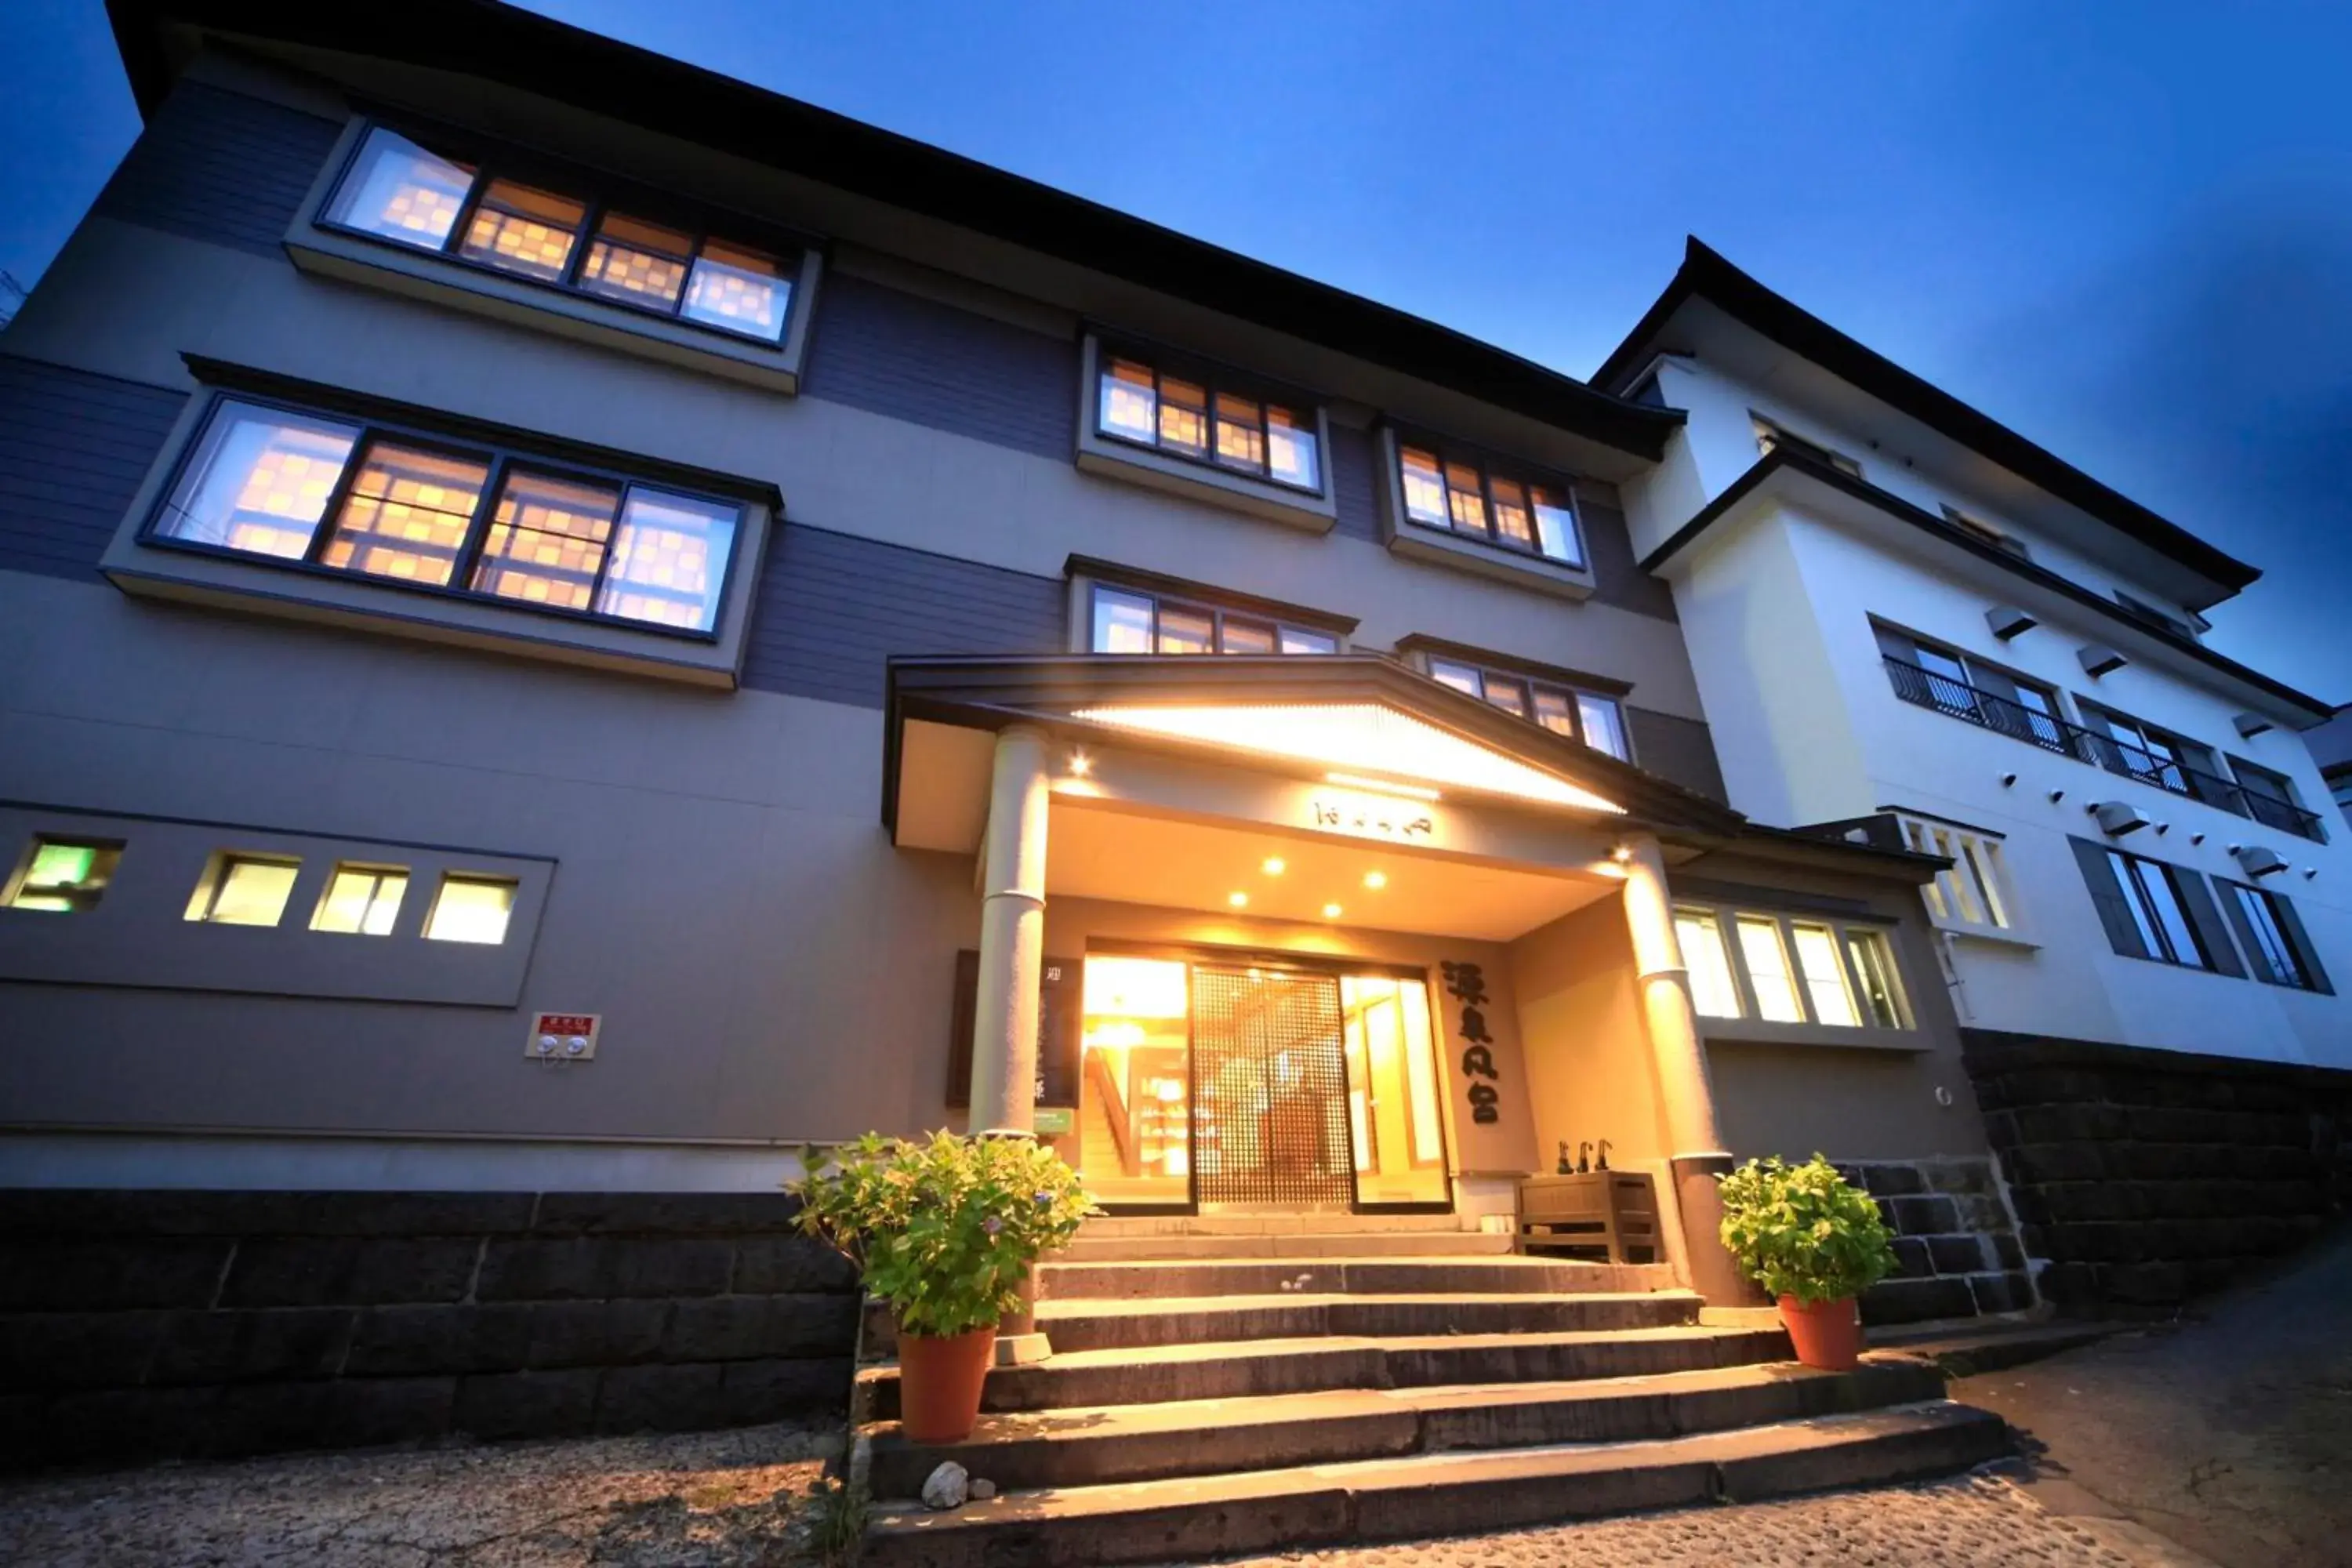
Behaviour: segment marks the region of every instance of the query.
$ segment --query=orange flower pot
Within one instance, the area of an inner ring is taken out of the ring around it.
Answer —
[[[898,1331],[898,1350],[900,1372],[900,1422],[904,1435],[912,1442],[929,1444],[959,1443],[971,1435],[978,1417],[985,1376],[992,1361],[996,1327],[986,1326],[960,1334],[934,1336]]]
[[[1806,1366],[1831,1371],[1850,1371],[1857,1365],[1862,1345],[1862,1333],[1854,1300],[1851,1297],[1803,1306],[1791,1295],[1779,1297],[1780,1314],[1793,1345],[1798,1361]]]

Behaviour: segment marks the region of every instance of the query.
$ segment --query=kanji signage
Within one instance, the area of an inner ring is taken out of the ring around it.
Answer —
[[[1495,1041],[1486,1021],[1486,1009],[1491,1004],[1480,964],[1471,962],[1444,961],[1440,966],[1446,993],[1460,1004],[1459,1034],[1463,1046],[1459,1065],[1473,1123],[1492,1124],[1500,1121],[1499,1073],[1493,1054]]]

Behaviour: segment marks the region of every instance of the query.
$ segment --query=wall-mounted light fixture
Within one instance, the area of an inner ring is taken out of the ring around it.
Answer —
[[[2289,869],[2288,863],[2273,851],[2261,846],[2233,846],[2230,852],[2248,875],[2257,879]]]
[[[2126,802],[2110,801],[2089,804],[2084,810],[2096,820],[2102,831],[2113,837],[2122,837],[2149,826],[2149,819],[2137,808]]]
[[[2014,606],[2002,605],[1994,606],[1985,611],[1985,617],[1991,633],[1997,639],[2007,642],[2034,628],[2039,623],[2032,616]]]
[[[2242,737],[2250,739],[2273,728],[2273,722],[2263,716],[2251,711],[2242,711],[2233,716],[2233,725]]]
[[[2095,679],[2128,664],[2129,660],[2122,654],[2114,648],[2101,645],[2084,645],[2077,651],[2077,658],[2086,673]]]

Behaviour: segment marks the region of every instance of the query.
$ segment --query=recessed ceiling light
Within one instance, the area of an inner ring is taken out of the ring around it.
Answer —
[[[1228,904],[1236,909],[1246,907],[1249,901],[1249,895],[1244,891],[1236,890],[1228,895]]]
[[[1363,879],[1363,884],[1367,889],[1377,890],[1386,887],[1388,879],[1384,872],[1374,870],[1366,873]]]
[[[1338,919],[1343,912],[1342,907],[1339,904],[1335,902],[1325,904],[1322,908],[1322,913],[1325,919]]]
[[[1269,857],[1262,862],[1261,869],[1267,876],[1281,876],[1286,868],[1286,862],[1281,857]]]

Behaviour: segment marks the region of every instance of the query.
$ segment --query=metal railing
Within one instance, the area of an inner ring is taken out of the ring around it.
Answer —
[[[2315,841],[2326,842],[2318,816],[2293,804],[2137,744],[2076,724],[2019,701],[1889,656],[1883,656],[1895,694],[1902,700],[2010,736],[2043,749]]]

